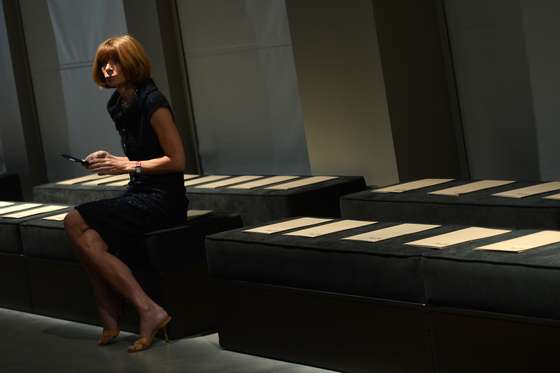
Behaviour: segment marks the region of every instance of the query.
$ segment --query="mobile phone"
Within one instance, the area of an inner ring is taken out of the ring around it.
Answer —
[[[73,162],[79,163],[83,165],[85,167],[89,165],[89,164],[86,160],[82,159],[66,154],[61,154],[64,158]]]

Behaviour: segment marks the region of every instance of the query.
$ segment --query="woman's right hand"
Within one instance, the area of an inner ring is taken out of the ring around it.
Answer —
[[[85,159],[88,163],[91,163],[94,159],[105,158],[109,156],[110,154],[109,152],[102,150],[98,150],[88,155]]]

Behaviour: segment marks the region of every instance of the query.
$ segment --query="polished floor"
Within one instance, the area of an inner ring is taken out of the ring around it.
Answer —
[[[86,373],[101,372],[105,373],[140,372],[174,373],[179,372],[214,373],[324,373],[330,371],[227,351],[220,348],[217,334],[213,334],[173,341],[168,344],[160,340],[150,350],[135,354],[127,354],[127,347],[137,336],[125,332],[115,344],[101,348],[95,345],[100,331],[99,327],[23,313],[0,308],[0,373],[48,372],[65,373]]]

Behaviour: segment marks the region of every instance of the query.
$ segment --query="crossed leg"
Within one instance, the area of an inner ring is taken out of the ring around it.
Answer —
[[[144,337],[151,336],[153,331],[169,316],[166,311],[152,300],[143,290],[133,275],[129,267],[118,258],[108,252],[108,246],[99,234],[88,226],[77,210],[70,210],[64,221],[65,229],[83,266],[88,274],[93,286],[99,310],[101,321],[106,329],[118,329],[119,295],[132,303],[138,312],[140,321],[140,335]]]

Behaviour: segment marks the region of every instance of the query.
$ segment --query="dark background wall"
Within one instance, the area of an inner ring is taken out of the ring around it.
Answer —
[[[288,0],[286,4],[294,48],[294,55],[304,120],[307,144],[312,171],[317,174],[355,174],[364,175],[368,183],[378,185],[398,182],[398,175],[390,123],[387,107],[387,101],[371,0],[358,0],[347,2],[336,0]]]
[[[445,4],[448,18],[449,30],[463,119],[465,137],[472,176],[476,178],[495,178],[536,179],[540,178],[539,155],[527,53],[525,42],[525,34],[522,24],[522,12],[518,1],[502,0],[474,0],[466,2],[459,0],[446,0]]]
[[[460,118],[456,114],[455,90],[453,76],[446,61],[448,50],[445,32],[445,22],[441,13],[439,0],[397,0],[391,1],[373,0],[373,7],[378,35],[392,131],[400,179],[409,180],[427,177],[469,177],[462,137]]]
[[[457,177],[531,179],[560,178],[558,136],[560,85],[558,42],[560,31],[554,15],[560,13],[560,3],[550,0],[428,0],[424,1],[402,0],[251,0],[156,0],[128,1],[46,0],[37,7],[33,0],[2,1],[3,10],[12,9],[2,17],[1,35],[10,45],[2,45],[0,58],[6,97],[0,104],[4,119],[0,129],[5,169],[20,172],[26,189],[39,182],[75,176],[80,170],[70,168],[58,155],[68,150],[82,154],[91,148],[106,147],[118,153],[118,141],[104,107],[107,94],[91,86],[88,63],[98,42],[117,31],[131,31],[145,44],[154,62],[154,75],[178,111],[179,127],[190,142],[191,170],[225,174],[242,173],[358,174],[366,176],[368,183],[377,185],[423,177]],[[110,22],[96,22],[92,14],[105,14],[111,8]],[[28,59],[27,71],[16,69],[13,64]],[[16,7],[22,19],[11,17]],[[78,141],[85,134],[88,142]],[[75,27],[79,32],[65,32]]]

